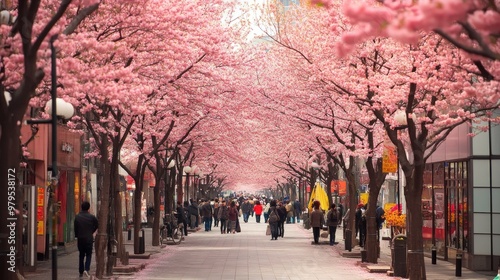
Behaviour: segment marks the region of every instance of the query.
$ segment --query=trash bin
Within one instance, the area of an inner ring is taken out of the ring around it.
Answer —
[[[345,250],[351,252],[352,248],[352,233],[351,229],[345,229]]]
[[[394,276],[406,278],[407,276],[407,235],[397,235],[393,238],[391,251],[392,255],[392,264]]]

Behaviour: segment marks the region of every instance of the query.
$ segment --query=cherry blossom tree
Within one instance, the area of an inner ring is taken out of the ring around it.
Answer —
[[[18,196],[12,188],[6,188],[16,186],[18,182],[16,178],[21,157],[20,150],[20,128],[31,100],[38,94],[48,94],[40,89],[48,70],[45,59],[49,57],[46,54],[49,39],[63,32],[68,34],[87,16],[97,9],[96,1],[71,1],[29,1],[18,1],[17,5],[7,8],[10,14],[8,25],[0,25],[2,47],[1,60],[2,65],[0,89],[2,93],[0,99],[0,153],[3,159],[0,168],[1,173],[0,178],[4,187],[3,204],[13,203],[6,194],[11,193],[10,197],[16,200]],[[2,254],[0,268],[7,273],[4,279],[16,279],[20,277],[18,273],[21,262],[20,247],[21,242],[16,242],[15,250],[11,250],[8,242],[5,240],[1,242],[3,252],[18,252],[14,260],[6,254]],[[0,211],[0,218],[6,221],[8,217],[16,217],[14,209],[21,207],[14,204],[11,211],[5,208]],[[66,13],[76,5],[81,9],[72,11],[72,17],[65,18]],[[5,227],[0,232],[2,236],[9,236],[9,228]],[[15,265],[9,264],[12,259]]]
[[[472,68],[478,64],[471,61],[460,50],[432,35],[422,37],[419,45],[409,47],[375,39],[371,44],[360,44],[356,50],[355,60],[333,61],[324,56],[318,60],[314,55],[324,53],[333,48],[321,44],[321,40],[314,41],[314,29],[305,29],[305,21],[296,20],[287,26],[299,25],[308,35],[302,34],[299,38],[308,38],[309,47],[301,47],[300,40],[294,40],[293,33],[287,31],[285,26],[274,34],[277,42],[285,49],[297,50],[294,57],[283,53],[279,54],[283,60],[289,60],[289,67],[296,67],[295,74],[286,82],[281,79],[281,84],[293,84],[297,87],[293,80],[310,80],[309,92],[317,95],[318,89],[325,89],[338,94],[361,107],[361,114],[375,117],[381,122],[392,141],[397,144],[404,172],[409,184],[405,187],[409,216],[409,249],[413,252],[420,252],[422,247],[420,199],[411,199],[420,197],[423,188],[421,172],[427,158],[456,126],[481,116],[488,117],[489,112],[498,107],[497,98],[493,92],[498,85],[488,77],[480,74],[473,75]],[[405,162],[403,137],[396,137],[396,127],[391,117],[397,109],[402,107],[406,109],[407,114],[414,112],[420,117],[412,118],[417,124],[408,125],[407,130],[412,146],[406,146],[414,160]],[[425,269],[422,254],[408,254],[410,262],[409,274],[412,279],[425,279]],[[341,26],[342,18],[338,16],[335,20],[334,33],[340,38],[338,30],[350,30]],[[306,110],[299,110],[293,115],[310,117],[312,113]],[[293,93],[275,100],[291,100],[294,94],[301,94],[297,89]],[[297,66],[297,59],[308,61],[302,65]],[[373,69],[373,74],[369,76],[365,74],[369,68]],[[310,96],[309,100],[314,101],[318,96]],[[328,21],[324,21],[322,26],[328,26]],[[368,98],[362,93],[367,93],[373,98]],[[349,111],[352,118],[361,118],[352,115]],[[321,26],[321,20],[316,26]],[[302,107],[307,102],[301,102]]]

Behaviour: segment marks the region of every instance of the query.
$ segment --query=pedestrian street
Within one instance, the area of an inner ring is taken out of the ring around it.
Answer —
[[[265,235],[267,225],[263,223],[257,224],[254,217],[250,217],[248,224],[243,222],[240,216],[242,232],[234,234],[221,234],[218,226],[206,233],[203,229],[189,235],[181,244],[176,246],[168,246],[158,254],[152,255],[145,269],[127,279],[177,279],[181,280],[210,279],[314,279],[322,280],[329,279],[375,279],[397,279],[383,274],[371,274],[356,264],[359,259],[349,259],[341,257],[339,253],[342,248],[326,245],[312,245],[313,236],[311,230],[305,230],[301,224],[285,224],[284,238],[271,241],[269,236]],[[337,237],[341,238],[341,228],[338,228]]]

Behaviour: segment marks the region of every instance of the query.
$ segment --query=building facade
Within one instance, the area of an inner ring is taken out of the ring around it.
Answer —
[[[424,178],[424,191],[422,197],[422,214],[424,218],[423,232],[425,252],[430,253],[433,247],[436,248],[438,256],[452,262],[456,259],[457,254],[461,254],[463,259],[463,266],[473,270],[496,270],[500,261],[500,127],[490,123],[474,124],[465,124],[455,129],[428,161]],[[479,126],[489,126],[489,131],[480,131]],[[471,137],[470,133],[476,133],[475,137]]]

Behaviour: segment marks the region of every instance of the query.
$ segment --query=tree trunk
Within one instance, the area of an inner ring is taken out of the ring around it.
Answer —
[[[141,220],[142,212],[141,208],[142,198],[142,182],[140,179],[136,181],[136,188],[134,192],[134,206],[133,204],[134,211],[133,215],[134,225],[134,254],[139,254],[139,233],[141,229]]]
[[[154,218],[152,230],[152,246],[159,246],[159,236],[160,214],[160,187],[163,187],[162,181],[160,180],[159,176],[156,176],[155,181],[155,186],[153,191],[154,193]]]
[[[370,188],[370,191],[368,199],[368,207],[365,214],[366,218],[366,242],[365,247],[367,259],[367,263],[377,263],[379,246],[379,241],[377,238],[377,232],[376,217],[375,212],[378,195],[379,192]]]
[[[407,247],[408,251],[407,256],[407,273],[410,280],[426,280],[426,273],[423,250],[423,245],[422,230],[423,222],[421,208],[422,202],[421,200],[423,188],[423,176],[424,170],[423,165],[416,165],[413,173],[413,177],[405,172],[406,184],[405,191],[405,195],[407,206],[407,224],[409,228],[407,230],[408,237],[407,242]]]
[[[353,172],[353,165],[351,160],[350,168],[345,170],[346,178],[348,182],[348,193],[349,209],[348,224],[348,228],[351,232],[351,249],[356,245],[355,216],[358,199],[357,194],[357,187],[355,183],[355,180]]]
[[[366,161],[366,165],[370,179],[369,184],[369,188],[368,209],[366,210],[367,226],[367,233],[365,250],[367,250],[367,262],[372,263],[377,263],[377,259],[379,258],[380,246],[379,228],[376,219],[377,202],[381,187],[386,178],[386,174],[381,172],[382,168],[382,162],[380,158],[377,159],[375,167],[371,156]],[[368,132],[369,136],[370,146],[373,147],[373,138],[371,132]]]
[[[107,230],[108,226],[109,206],[109,199],[110,181],[110,176],[106,175],[110,173],[110,164],[108,158],[108,154],[107,147],[100,150],[101,155],[100,160],[101,162],[102,174],[104,174],[100,194],[100,205],[98,213],[98,221],[99,225],[95,243],[96,263],[96,278],[102,278],[105,272],[106,256],[106,249],[108,242],[108,234]],[[106,135],[101,135],[103,147],[106,147],[108,142]]]
[[[113,164],[113,171],[114,176],[113,181],[113,185],[115,186],[114,197],[114,218],[115,222],[114,227],[114,237],[116,241],[117,251],[117,258],[119,258],[122,263],[125,261],[125,247],[123,241],[123,222],[122,211],[121,188],[119,176],[118,165]]]

